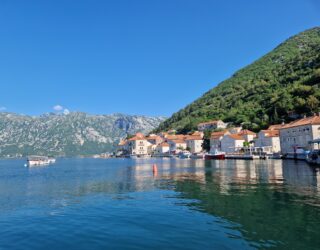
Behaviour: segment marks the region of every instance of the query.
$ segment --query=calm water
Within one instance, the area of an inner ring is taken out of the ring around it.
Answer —
[[[23,160],[0,160],[0,249],[149,249],[264,249],[268,248],[283,249],[320,249],[320,181],[319,172],[302,162],[273,160],[263,161],[228,161],[177,160],[81,159],[58,159],[57,163],[49,167],[41,167],[25,168]],[[158,165],[158,174],[154,177],[150,167],[155,161]]]

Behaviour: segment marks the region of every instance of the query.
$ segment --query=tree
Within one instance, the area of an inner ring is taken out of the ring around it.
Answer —
[[[203,140],[202,147],[204,151],[210,151],[210,144],[211,132],[212,134],[211,130],[206,130],[205,132],[204,130],[204,135]]]

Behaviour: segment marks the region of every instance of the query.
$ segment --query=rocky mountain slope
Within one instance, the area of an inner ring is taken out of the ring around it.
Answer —
[[[85,113],[76,112],[65,115],[51,113],[36,117],[15,114],[13,113],[0,113],[0,156],[11,156],[37,154],[44,155],[55,155],[65,156],[86,155],[105,152],[112,150],[119,140],[127,134],[133,134],[139,131],[145,133],[147,133],[158,126],[160,122],[165,119],[161,117],[134,116],[121,114],[103,115],[90,115]]]
[[[206,93],[200,98],[176,113],[171,117],[160,125],[156,131],[172,129],[176,129],[182,132],[186,132],[195,129],[197,123],[207,121],[211,119],[221,119],[227,122],[231,122],[236,125],[245,124],[248,129],[257,130],[268,126],[268,124],[281,122],[283,120],[288,121],[304,114],[309,114],[319,111],[320,95],[320,27],[310,29],[290,38],[281,44],[272,51],[250,65],[238,71],[234,75]]]

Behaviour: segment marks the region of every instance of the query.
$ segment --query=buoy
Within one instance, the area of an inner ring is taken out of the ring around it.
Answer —
[[[153,172],[155,175],[158,171],[157,165],[155,164],[153,164]]]

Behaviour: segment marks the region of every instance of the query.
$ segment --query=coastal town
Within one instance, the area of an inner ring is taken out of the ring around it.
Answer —
[[[149,157],[169,157],[192,158],[215,159],[223,159],[227,158],[236,159],[259,159],[274,158],[278,159],[283,158],[307,160],[312,163],[318,163],[318,152],[320,141],[320,114],[314,114],[313,116],[305,117],[286,123],[271,125],[266,129],[256,133],[245,128],[232,126],[220,120],[215,120],[197,124],[197,131],[187,134],[177,134],[175,130],[153,134],[146,135],[139,133],[124,139],[119,142],[116,155],[120,157],[142,158]],[[209,147],[205,149],[205,139],[210,143]],[[206,132],[210,132],[210,138],[205,138]]]

